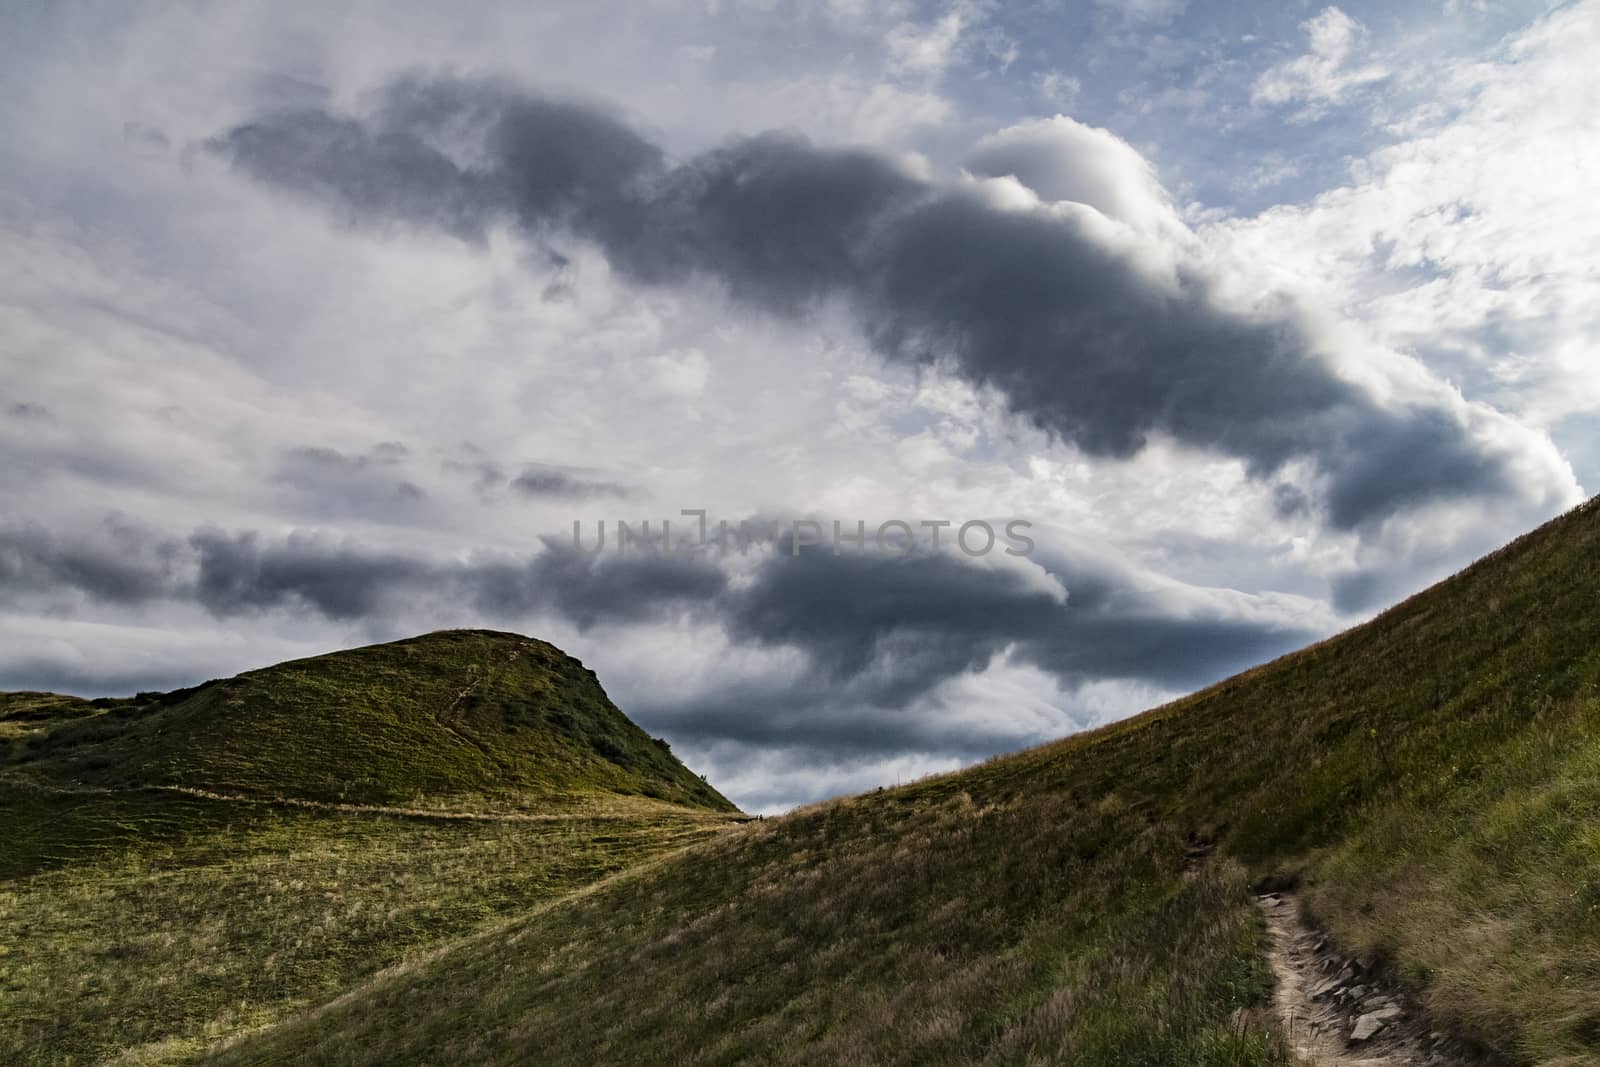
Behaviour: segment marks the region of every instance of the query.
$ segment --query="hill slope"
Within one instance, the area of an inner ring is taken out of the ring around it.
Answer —
[[[82,703],[66,697],[65,712],[0,748],[0,766],[29,781],[117,788],[155,785],[356,804],[529,805],[542,810],[600,795],[633,795],[719,811],[734,811],[732,805],[617,710],[584,665],[543,641],[488,631],[448,631],[290,662],[169,694],[104,703],[103,713],[83,718]],[[18,694],[18,713],[41,717],[54,709],[45,696]]]
[[[617,711],[582,665],[546,644],[511,634],[448,632],[284,664],[176,693],[90,701],[39,693],[0,695],[0,1063],[170,1062],[188,1059],[227,1035],[305,1010],[377,972],[726,829],[742,819],[729,803]]]
[[[1135,719],[954,774],[753,824],[496,931],[464,942],[424,967],[375,981],[338,1002],[234,1045],[216,1062],[539,1062],[1236,1064],[1282,1062],[1255,1015],[1270,985],[1251,881],[1297,882],[1316,917],[1347,952],[1365,954],[1422,1002],[1433,1022],[1517,1063],[1600,1063],[1600,516],[1590,503],[1364,626]]]

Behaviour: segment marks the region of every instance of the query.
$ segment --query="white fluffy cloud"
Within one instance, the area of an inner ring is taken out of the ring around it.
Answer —
[[[980,140],[965,162],[972,173],[993,177],[1013,176],[1046,201],[1067,201],[1086,204],[1156,240],[1181,240],[1187,231],[1149,161],[1114,133],[1059,115],[1010,126]]]
[[[1252,98],[1258,104],[1278,106],[1293,104],[1302,105],[1295,118],[1308,121],[1324,114],[1329,107],[1341,103],[1352,93],[1389,77],[1390,72],[1382,65],[1363,58],[1368,39],[1367,28],[1337,7],[1328,7],[1301,26],[1308,38],[1308,52],[1277,64],[1262,73],[1254,84]]]
[[[1349,181],[1302,205],[1283,205],[1250,219],[1224,221],[1213,232],[1238,247],[1242,259],[1270,265],[1278,278],[1319,293],[1325,302],[1366,325],[1379,342],[1426,362],[1466,393],[1536,430],[1555,430],[1579,459],[1588,479],[1600,474],[1600,458],[1585,426],[1562,425],[1600,402],[1600,280],[1590,251],[1600,242],[1600,220],[1590,206],[1600,171],[1600,141],[1592,127],[1600,96],[1585,73],[1600,50],[1600,5],[1569,5],[1519,34],[1488,60],[1450,64],[1438,73],[1434,102],[1423,104],[1391,125],[1388,144],[1353,164]]]

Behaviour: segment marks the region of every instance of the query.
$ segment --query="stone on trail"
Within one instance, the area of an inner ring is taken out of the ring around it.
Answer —
[[[1378,1013],[1369,1013],[1361,1016],[1357,1019],[1350,1035],[1351,1042],[1362,1042],[1370,1039],[1379,1033],[1385,1026],[1385,1022],[1378,1017]]]

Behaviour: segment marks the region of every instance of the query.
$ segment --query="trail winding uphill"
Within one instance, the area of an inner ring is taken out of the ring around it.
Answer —
[[[1431,1034],[1420,1022],[1416,1011],[1357,962],[1343,959],[1328,946],[1327,939],[1305,924],[1297,901],[1292,895],[1272,893],[1257,898],[1269,931],[1268,958],[1276,980],[1273,1005],[1285,1040],[1298,1063],[1315,1067],[1454,1067],[1470,1062],[1454,1054],[1443,1035]]]

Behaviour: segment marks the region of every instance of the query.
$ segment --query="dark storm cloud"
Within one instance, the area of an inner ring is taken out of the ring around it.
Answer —
[[[819,688],[811,678],[786,685],[739,683],[684,700],[663,701],[648,695],[628,710],[653,729],[665,729],[682,742],[704,747],[731,744],[764,751],[800,747],[817,762],[845,756],[882,758],[910,752],[933,752],[970,761],[1020,746],[1017,726],[1004,720],[983,722],[962,717],[940,718],[907,706],[882,704],[846,685]]]
[[[649,621],[667,607],[705,605],[721,595],[728,581],[723,571],[706,561],[659,554],[599,555],[581,551],[550,537],[539,554],[521,562],[476,561],[461,574],[478,609],[501,617],[523,615],[544,608],[555,609],[582,629],[604,622],[618,624]]]
[[[437,586],[444,574],[435,566],[402,554],[375,552],[350,543],[335,544],[304,535],[291,535],[281,543],[266,543],[254,532],[231,534],[215,529],[202,529],[189,538],[199,560],[194,590],[196,599],[215,615],[226,616],[281,607],[310,607],[330,619],[345,620],[373,616],[402,594],[424,593]]]
[[[1175,287],[1151,280],[1127,255],[1109,248],[1078,215],[997,208],[971,189],[942,187],[915,177],[870,151],[822,149],[792,135],[748,137],[672,166],[656,147],[614,117],[587,105],[526,95],[500,82],[411,78],[394,83],[374,118],[356,119],[309,108],[272,114],[213,139],[209,146],[257,179],[315,196],[355,223],[433,225],[474,241],[500,220],[511,220],[544,239],[567,233],[599,243],[618,270],[640,281],[666,284],[695,274],[716,279],[743,301],[779,314],[796,315],[818,300],[839,299],[852,307],[876,351],[903,362],[947,362],[971,381],[999,389],[1015,412],[1093,455],[1135,455],[1155,433],[1241,457],[1255,477],[1268,477],[1290,459],[1310,458],[1325,477],[1327,521],[1351,529],[1430,499],[1509,489],[1507,458],[1475,442],[1456,414],[1424,407],[1395,414],[1331,371],[1291,307],[1267,318],[1224,310],[1203,270],[1182,269]]]
[[[79,535],[55,532],[31,523],[0,525],[0,599],[26,593],[52,593],[70,590],[113,604],[138,603],[160,595],[171,586],[181,544],[115,516]]]
[[[980,567],[951,556],[894,557],[836,556],[821,551],[775,557],[722,605],[724,625],[736,640],[804,648],[821,677],[834,681],[864,681],[872,687],[861,695],[884,705],[902,705],[939,682],[984,665],[996,653],[1010,646],[1018,657],[1052,673],[1069,685],[1100,679],[1136,680],[1173,688],[1195,687],[1305,642],[1313,634],[1214,611],[1193,615],[1177,613],[1157,596],[1136,592],[1132,578],[1089,561],[1049,560],[1042,565],[1068,591],[1065,600],[1026,579],[1020,571]]]
[[[277,116],[272,122],[238,127],[227,135],[227,152],[247,164],[256,177],[339,204],[350,222],[383,223],[398,219],[437,226],[465,240],[481,241],[487,217],[483,208],[499,197],[489,178],[460,170],[450,159],[407,132],[374,132],[356,120],[336,117],[318,110],[301,110]]]
[[[158,600],[195,601],[220,619],[274,610],[310,611],[335,621],[380,620],[415,602],[464,607],[506,620],[549,609],[584,629],[600,623],[645,622],[674,606],[712,605],[727,587],[725,572],[706,561],[651,553],[601,555],[580,551],[556,538],[546,538],[541,550],[526,556],[479,555],[467,560],[433,561],[408,553],[377,550],[350,540],[299,532],[275,539],[253,531],[231,532],[212,527],[197,529],[185,541],[163,536],[118,517],[81,535],[59,534],[31,524],[0,525],[0,598],[71,592],[111,604],[138,604]]]
[[[549,540],[541,552],[523,558],[478,557],[468,561],[431,562],[415,556],[373,550],[351,542],[333,542],[300,533],[274,543],[256,534],[201,530],[189,540],[199,556],[195,598],[219,617],[276,608],[309,608],[335,621],[390,615],[398,605],[420,598],[442,605],[465,605],[496,618],[518,618],[544,610],[556,611],[583,629],[601,622],[645,622],[673,604],[706,602],[718,594],[727,579],[710,564],[660,555],[594,556]]]
[[[1281,518],[1287,518],[1306,513],[1311,510],[1313,504],[1309,496],[1301,488],[1289,483],[1280,483],[1273,488],[1273,505],[1275,513]]]
[[[467,446],[463,455],[442,459],[441,468],[447,475],[466,481],[477,494],[486,498],[492,498],[500,488],[506,487],[520,496],[537,499],[580,500],[602,498],[626,498],[635,492],[631,487],[616,481],[592,477],[580,469],[528,462],[514,475],[508,474],[506,466],[484,455],[476,447]]]
[[[1352,614],[1366,610],[1376,604],[1382,599],[1388,580],[1392,580],[1392,576],[1380,572],[1368,571],[1354,571],[1336,575],[1331,582],[1332,603],[1335,609],[1344,614]]]
[[[863,679],[871,682],[868,697],[875,704],[901,705],[947,678],[981,666],[1008,643],[1047,631],[1061,619],[1061,608],[1049,592],[1029,588],[1017,572],[982,569],[948,556],[897,557],[851,556],[806,550],[797,557],[779,553],[763,565],[754,579],[725,602],[724,625],[735,640],[771,646],[793,646],[807,651],[820,679],[833,683]]]
[[[1327,496],[1327,507],[1331,522],[1340,527],[1353,527],[1369,516],[1391,513],[1409,504],[1436,496],[1464,496],[1487,489],[1509,489],[1510,471],[1485,471],[1485,458],[1449,413],[1438,410],[1417,410],[1403,418],[1389,413],[1379,413],[1363,425],[1360,439],[1352,440],[1333,465],[1338,474]]]
[[[919,714],[941,684],[984,667],[1000,652],[1053,675],[1066,691],[1090,682],[1123,681],[1173,690],[1194,689],[1304,644],[1318,635],[1296,627],[1250,618],[1221,606],[1190,612],[1136,589],[1131,576],[1084,561],[1052,560],[1045,566],[1069,591],[1064,600],[1015,571],[981,567],[953,557],[871,558],[803,552],[798,558],[779,553],[763,563],[752,580],[721,596],[714,610],[735,642],[804,651],[807,665],[797,674],[720,686],[710,693],[664,699],[646,693],[631,710],[685,742],[705,747],[725,744],[854,758],[920,753],[971,760],[1038,741],[1040,725],[959,714]],[[1067,720],[1043,727],[1047,733],[1066,732],[1074,723]]]
[[[1070,594],[1051,627],[1027,634],[1018,646],[1018,657],[1056,675],[1067,686],[1100,679],[1138,680],[1170,689],[1194,689],[1307,643],[1320,635],[1297,627],[1268,623],[1215,607],[1194,613],[1170,602],[1161,592],[1141,591],[1135,578],[1094,560],[1054,558],[1043,564]]]

